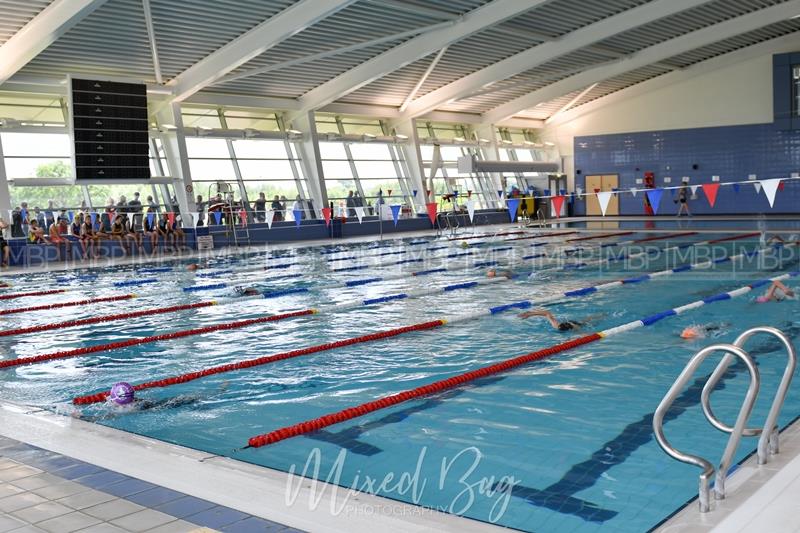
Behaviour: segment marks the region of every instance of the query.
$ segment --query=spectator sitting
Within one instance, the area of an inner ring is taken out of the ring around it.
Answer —
[[[31,244],[49,244],[48,240],[45,236],[45,232],[41,227],[36,219],[30,220],[30,226],[28,238]]]

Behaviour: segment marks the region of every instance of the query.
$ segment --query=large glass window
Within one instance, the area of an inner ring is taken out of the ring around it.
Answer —
[[[794,65],[793,68],[792,82],[793,88],[793,115],[799,117],[800,117],[800,65]]]

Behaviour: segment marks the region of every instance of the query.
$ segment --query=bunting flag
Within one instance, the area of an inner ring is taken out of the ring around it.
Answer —
[[[498,198],[502,198],[503,194],[503,191],[502,190],[498,190],[497,192],[498,194]]]
[[[711,207],[714,207],[720,184],[716,182],[714,183],[706,183],[701,186],[704,192]]]
[[[265,216],[265,220],[267,224],[270,230],[274,219],[275,211],[271,209],[270,209],[266,211]]]
[[[600,190],[602,189],[597,188],[594,188],[594,193],[596,194],[602,191]],[[547,191],[546,194],[544,195],[547,195]]]
[[[245,209],[240,209],[239,214],[240,222],[242,227],[246,227],[247,225],[247,213]]]
[[[659,206],[663,193],[663,189],[657,188],[655,189],[649,189],[646,191],[647,197],[653,210],[653,215],[658,213]]]
[[[552,198],[552,203],[554,210],[556,218],[559,218],[563,206],[564,200],[564,196],[556,196]]]
[[[560,189],[559,191],[560,195],[564,196],[565,194],[566,196],[566,189]]]
[[[734,192],[738,194],[740,190],[740,185],[739,183],[735,183],[734,182],[733,187]]]
[[[692,195],[696,195],[699,185],[691,185],[690,187]],[[705,192],[705,185],[703,185],[704,189]]]
[[[468,200],[466,204],[467,209],[470,221],[471,222],[473,222],[475,211],[475,204],[474,200]]]
[[[429,218],[432,224],[435,225],[437,213],[437,205],[435,202],[431,202],[426,204],[426,207]]]
[[[292,211],[295,223],[296,223],[296,227],[299,228],[301,224],[302,216],[302,210],[300,209],[293,209]]]
[[[221,223],[222,216],[222,212],[220,211],[215,211],[214,214],[215,220],[217,225],[220,225]]]
[[[399,214],[402,206],[399,204],[395,204],[397,205],[391,205],[390,207],[392,214],[394,225],[397,226],[399,217]]]
[[[167,212],[166,215],[167,215],[167,219],[169,223],[170,226],[173,226],[175,221],[175,213],[173,212]]]
[[[781,178],[777,178],[773,179],[762,180],[761,183],[762,187],[771,207],[773,207],[774,202],[777,190],[781,182]]]
[[[636,197],[638,190],[635,188],[631,188],[630,191],[633,197]]]
[[[330,207],[326,207],[321,210],[326,226],[330,226],[331,216],[332,212]]]
[[[97,214],[96,212],[92,212],[91,214],[90,212],[90,218],[91,224],[93,228],[96,226],[97,218]],[[148,215],[149,216],[153,214]]]
[[[778,186],[778,191],[782,191],[784,190],[785,182],[781,181]]]
[[[597,192],[597,198],[599,202],[601,210],[602,215],[605,216],[611,198],[613,194],[612,192]]]
[[[391,196],[392,192],[392,190],[391,189],[387,189],[387,196]]]
[[[73,223],[74,219],[74,212],[72,211],[68,211],[67,214],[68,218],[70,223]]]
[[[755,181],[753,184],[757,194],[758,194],[761,192],[762,186],[760,181]]]
[[[471,198],[472,194],[472,190],[467,190],[468,198],[468,199]]]
[[[543,192],[545,197],[549,197],[551,192],[550,189],[544,189],[544,191]],[[599,189],[595,191],[595,192],[599,192]]]
[[[418,192],[418,190],[412,190],[412,193],[414,197],[416,197]]]
[[[358,206],[354,208],[354,209],[358,219],[359,223],[363,223],[362,222],[365,212],[365,208],[362,206]]]
[[[459,191],[457,190],[453,190],[453,195],[456,199],[458,197],[459,193]]]
[[[520,202],[520,199],[509,199],[507,202],[507,207],[511,223],[515,221]]]

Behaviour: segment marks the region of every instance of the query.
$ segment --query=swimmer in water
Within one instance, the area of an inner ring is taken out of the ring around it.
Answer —
[[[503,276],[507,278],[507,279],[511,279],[515,277],[514,273],[510,270],[500,270],[494,268],[487,270],[487,278],[495,278],[499,276]]]
[[[255,288],[249,287],[236,286],[234,289],[234,293],[238,296],[250,296],[261,295],[262,292]]]
[[[561,331],[567,331],[579,329],[587,323],[584,323],[568,320],[567,321],[559,322],[550,311],[543,309],[537,309],[524,312],[518,315],[519,317],[524,319],[532,317],[543,317],[547,319],[554,329]]]
[[[196,263],[192,263],[192,264],[187,265],[186,270],[192,272],[206,268],[206,266],[201,264]]]
[[[708,324],[706,325],[692,325],[687,327],[680,333],[680,337],[687,340],[693,340],[706,338],[710,334],[721,331],[725,324]]]
[[[765,303],[771,301],[780,302],[789,299],[793,300],[797,299],[796,293],[791,289],[779,281],[775,280],[764,294],[755,300],[759,303]]]

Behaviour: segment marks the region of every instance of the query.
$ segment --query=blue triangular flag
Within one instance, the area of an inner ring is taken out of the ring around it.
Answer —
[[[398,222],[399,213],[401,208],[401,205],[391,205],[390,208],[392,212],[393,222],[394,220],[394,225],[396,226]]]
[[[654,214],[657,214],[663,191],[663,189],[647,189],[646,193]]]
[[[543,193],[545,197],[549,197],[551,192],[550,189],[545,189],[544,188]]]
[[[733,184],[733,188],[735,192],[735,193],[739,193],[740,189],[740,184],[736,183]]]
[[[459,193],[459,191],[457,190],[453,190],[453,195],[456,197],[458,197]]]
[[[417,190],[412,190],[412,193],[414,197],[416,197],[418,192]]]
[[[214,214],[215,220],[217,225],[219,225],[221,222],[222,217],[222,213],[219,211],[215,211]]]
[[[520,201],[519,199],[509,199],[507,202],[508,211],[511,222],[514,222],[515,220]]]
[[[297,227],[299,228],[301,224],[302,213],[302,209],[294,209],[293,212],[295,222]]]
[[[147,213],[147,220],[149,227],[151,227],[152,229],[154,222],[154,213],[150,212],[152,213]]]
[[[497,193],[498,193],[498,197],[501,198],[502,198],[503,191],[502,190],[498,190]]]
[[[90,214],[90,220],[93,227],[96,225],[97,217],[97,213],[93,212],[91,213]]]
[[[566,196],[566,189],[560,189],[560,195],[564,196],[565,194]]]
[[[67,214],[70,223],[72,223],[74,220],[74,212],[72,211],[68,211]]]

